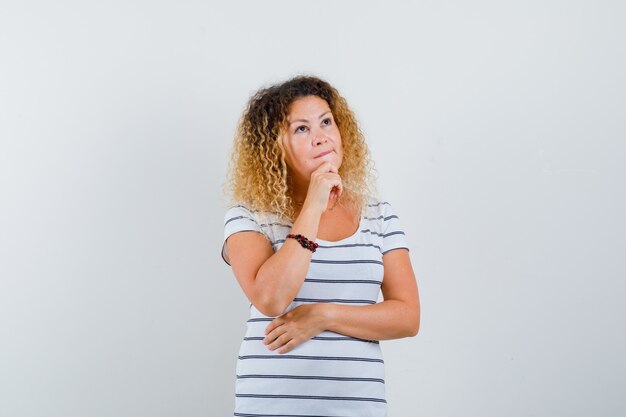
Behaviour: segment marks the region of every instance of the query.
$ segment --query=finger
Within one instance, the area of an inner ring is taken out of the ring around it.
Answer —
[[[279,319],[281,318],[276,318],[278,319],[274,319],[268,326],[266,326],[264,334],[266,335],[268,334],[276,328],[283,324],[282,320]]]
[[[331,190],[331,197],[334,198],[339,198],[343,192],[343,186],[340,180],[337,184],[333,185],[333,186]]]
[[[287,353],[300,344],[296,339],[291,339],[290,341],[283,346],[278,350],[277,349],[276,353],[281,354]]]
[[[269,351],[279,348],[288,342],[288,336],[285,332],[277,338],[271,343],[267,345]]]
[[[286,333],[286,329],[281,326],[279,326],[279,327],[273,330],[269,333],[267,334],[263,340],[264,345],[265,344],[270,344],[283,334]]]
[[[338,169],[331,163],[327,161],[323,163],[315,170],[322,173],[332,172],[333,173],[338,173]]]

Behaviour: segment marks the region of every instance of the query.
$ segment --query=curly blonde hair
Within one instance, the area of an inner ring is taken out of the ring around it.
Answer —
[[[285,160],[285,154],[282,142],[282,136],[286,129],[289,106],[299,98],[307,96],[316,96],[325,100],[329,106],[341,135],[343,151],[343,160],[338,172],[342,180],[343,194],[338,204],[353,204],[360,212],[375,189],[374,178],[374,167],[362,132],[354,114],[338,91],[327,82],[317,77],[300,75],[281,83],[258,90],[250,99],[238,123],[230,159],[227,183],[231,203],[242,204],[253,210],[266,211],[294,220],[295,204],[292,195],[291,176]]]

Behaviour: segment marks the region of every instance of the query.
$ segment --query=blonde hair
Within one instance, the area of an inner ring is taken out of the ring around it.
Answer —
[[[269,212],[292,219],[295,213],[295,203],[292,197],[291,177],[285,159],[285,154],[282,142],[282,135],[285,130],[289,106],[299,98],[307,96],[317,96],[325,100],[329,105],[342,139],[343,159],[338,172],[342,180],[343,194],[338,204],[351,204],[361,210],[375,190],[374,166],[367,146],[355,116],[344,99],[335,88],[325,81],[313,76],[297,76],[282,83],[258,90],[250,99],[238,123],[229,164],[227,185],[231,203],[244,205],[251,209]]]

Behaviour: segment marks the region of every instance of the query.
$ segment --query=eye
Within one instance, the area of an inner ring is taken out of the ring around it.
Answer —
[[[299,126],[295,129],[296,134],[297,133],[300,132],[305,132],[307,128],[307,126],[303,125]]]
[[[327,126],[332,124],[332,120],[331,118],[327,118],[323,120],[322,123]]]

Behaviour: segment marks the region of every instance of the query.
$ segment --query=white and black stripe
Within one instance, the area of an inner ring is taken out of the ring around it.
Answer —
[[[384,362],[379,341],[361,339],[328,331],[324,331],[285,354],[269,351],[263,343],[265,329],[276,317],[266,317],[250,304],[250,317],[247,322],[247,330],[242,342],[237,361],[236,394],[234,416],[331,417],[386,416],[384,374]],[[361,215],[359,228],[353,235],[336,242],[317,239],[318,250],[313,254],[307,275],[298,293],[285,312],[310,303],[335,303],[350,306],[369,306],[377,302],[384,275],[383,255],[399,248],[409,249],[398,216],[389,202],[371,198]],[[224,243],[231,234],[243,231],[252,231],[264,234],[272,244],[275,251],[279,250],[292,226],[290,221],[272,214],[248,209],[240,204],[227,210],[224,222]]]

